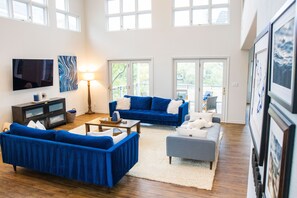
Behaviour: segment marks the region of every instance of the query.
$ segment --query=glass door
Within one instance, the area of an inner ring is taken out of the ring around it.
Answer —
[[[189,102],[189,111],[192,112],[196,111],[203,112],[215,112],[216,116],[221,117],[223,121],[224,119],[226,99],[226,88],[225,90],[227,79],[227,69],[226,67],[227,63],[227,59],[180,59],[178,60],[174,60],[175,76],[175,88],[174,92],[176,98],[183,99]]]
[[[111,100],[115,100],[122,97],[128,93],[129,85],[128,87],[129,82],[128,77],[128,68],[129,64],[124,62],[111,62],[110,65],[109,70],[110,68],[110,80],[111,78],[110,87],[110,96]]]
[[[189,102],[189,110],[191,111],[195,111],[196,101],[196,97],[195,93],[196,87],[196,71],[197,61],[187,60],[182,60],[180,61],[176,61],[175,63],[176,67],[176,98],[182,99]]]
[[[126,95],[145,96],[149,96],[152,92],[152,88],[153,86],[151,74],[152,72],[151,65],[151,61],[147,60],[132,60],[128,61],[109,61],[109,72],[110,86],[109,85],[110,92],[110,100],[116,100]]]
[[[150,64],[147,62],[132,62],[132,68],[133,76],[132,80],[133,85],[132,87],[133,91],[133,95],[140,96],[149,96],[150,92]]]
[[[202,111],[215,112],[217,116],[223,118],[225,106],[226,96],[226,60],[222,60],[216,59],[213,60],[200,60],[200,90],[199,97],[201,102],[200,103],[199,110]]]

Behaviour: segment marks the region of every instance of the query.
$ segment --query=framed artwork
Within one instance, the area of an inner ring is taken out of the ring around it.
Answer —
[[[269,117],[268,124],[269,122],[269,132],[268,145],[267,160],[265,164],[265,168],[266,172],[265,177],[265,198],[276,198],[278,197],[287,198],[288,196],[292,160],[293,146],[294,142],[295,126],[292,122],[283,115],[277,107],[271,104],[268,111]]]
[[[68,91],[77,90],[78,88],[77,68],[77,60],[76,56],[58,56],[59,77],[60,88],[60,92],[64,92]]]
[[[263,165],[264,158],[266,145],[265,146],[266,140],[266,130],[267,126],[266,124],[267,114],[263,112],[267,112],[270,99],[267,94],[268,75],[269,37],[269,27],[268,25],[257,38],[254,45],[254,55],[253,68],[252,89],[252,93],[250,111],[250,116],[249,125],[252,138],[255,150],[255,153],[257,157],[259,165]]]
[[[296,26],[295,21],[296,11],[296,5],[295,0],[290,1],[286,3],[272,20],[271,25],[271,41],[272,45],[271,50],[271,59],[269,92],[269,96],[275,100],[283,106],[288,110],[293,113],[297,113],[297,86],[295,86],[296,70]]]

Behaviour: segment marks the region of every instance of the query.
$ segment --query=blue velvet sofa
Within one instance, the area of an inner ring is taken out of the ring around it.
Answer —
[[[43,130],[34,129],[14,123],[13,123],[10,130],[0,134],[0,139],[3,163],[12,164],[16,172],[16,167],[19,166],[41,172],[76,180],[79,181],[107,187],[112,187],[138,162],[138,153],[139,135],[134,132],[121,141],[114,145],[111,137],[104,136],[98,137],[85,136],[73,134],[65,131]]]
[[[115,110],[119,111],[121,118],[139,120],[143,123],[158,124],[163,125],[176,126],[180,126],[184,121],[185,115],[187,115],[189,106],[188,102],[184,102],[178,109],[178,114],[171,114],[167,113],[167,108],[171,100],[172,99],[166,99],[157,97],[153,97],[145,96],[147,97],[135,96],[130,96],[126,95],[123,97],[127,97],[131,98],[131,104],[129,110],[116,110],[117,102],[113,101],[109,103],[109,113],[111,117]]]

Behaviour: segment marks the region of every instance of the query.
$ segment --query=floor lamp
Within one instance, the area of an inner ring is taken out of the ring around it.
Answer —
[[[95,75],[93,74],[95,73],[87,72],[85,73],[83,73],[83,80],[87,81],[88,91],[88,112],[87,110],[86,114],[92,114],[96,113],[92,111],[91,106],[91,96],[90,87],[90,83],[93,79],[94,80]]]

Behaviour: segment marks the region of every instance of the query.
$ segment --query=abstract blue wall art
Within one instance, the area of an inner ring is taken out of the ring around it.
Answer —
[[[60,88],[60,92],[64,92],[69,91],[76,90],[78,89],[77,66],[77,60],[76,56],[58,56],[59,77]]]
[[[291,89],[292,73],[294,50],[294,19],[292,19],[289,21],[277,30],[274,34],[274,43],[273,64],[273,83],[275,83],[286,88]]]
[[[268,95],[273,99],[292,113],[297,113],[297,90],[296,81],[297,77],[296,60],[296,38],[297,34],[296,32],[297,28],[296,19],[296,0],[288,1],[288,3],[281,10],[281,12],[278,12],[276,16],[274,16],[270,26],[271,32],[271,40],[270,63],[269,90]]]

